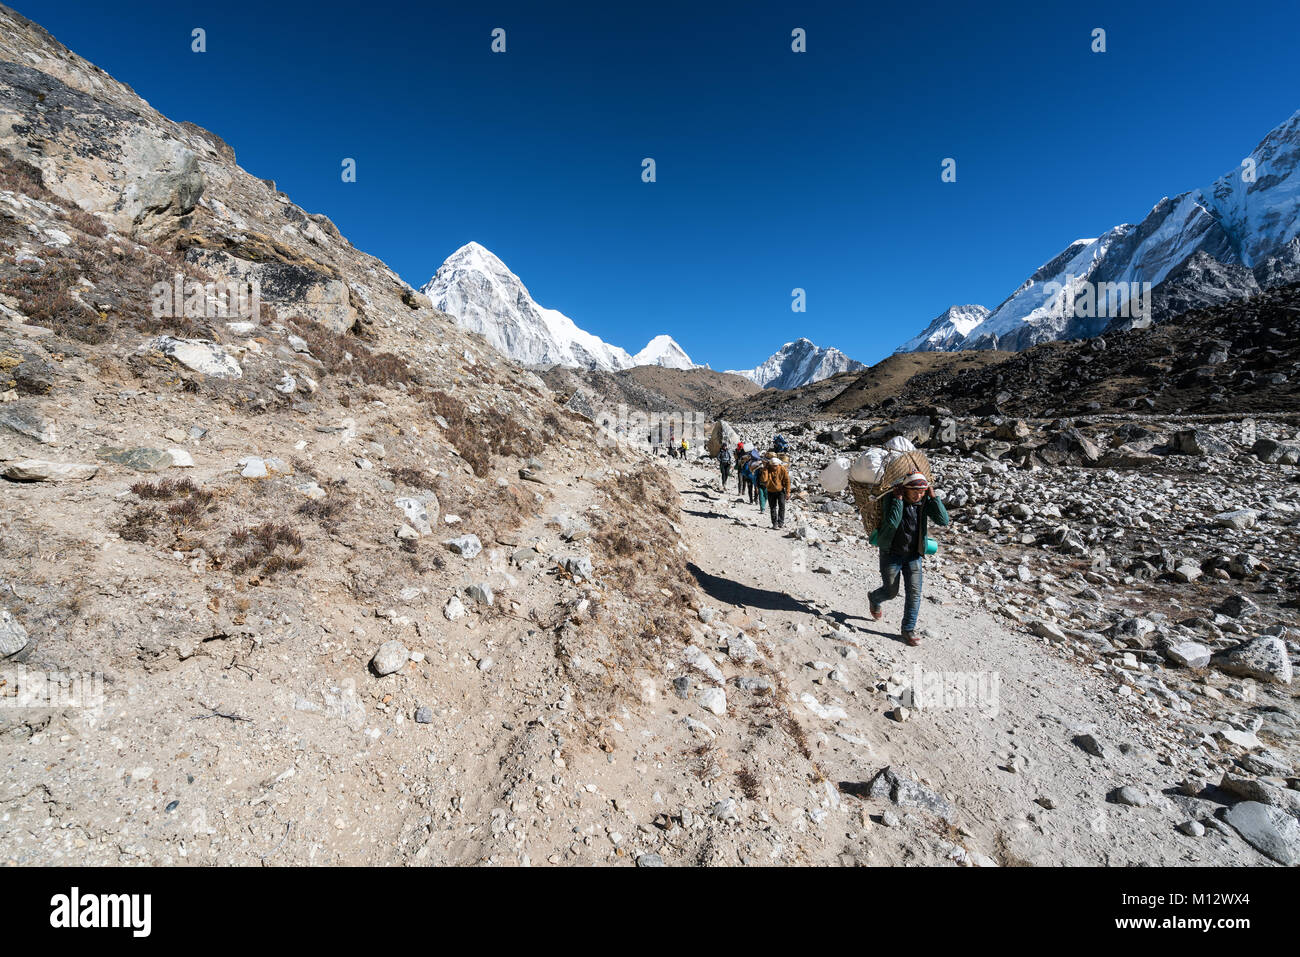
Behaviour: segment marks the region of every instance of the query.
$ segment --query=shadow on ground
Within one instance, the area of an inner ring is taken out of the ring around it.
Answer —
[[[807,603],[799,601],[783,592],[753,587],[707,573],[692,562],[687,564],[699,587],[717,602],[775,611],[799,612],[812,615],[816,615],[816,609]]]

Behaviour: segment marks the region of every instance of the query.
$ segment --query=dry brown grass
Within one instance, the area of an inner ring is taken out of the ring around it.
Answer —
[[[473,410],[458,398],[437,390],[432,390],[427,394],[432,411],[448,422],[444,435],[477,476],[483,477],[489,474],[493,455],[508,457],[526,458],[540,453],[544,446],[543,438],[526,428],[512,416],[494,409]]]
[[[420,376],[403,357],[387,352],[374,352],[355,335],[337,333],[313,321],[300,317],[292,317],[287,321],[293,331],[306,342],[312,355],[324,365],[328,373],[341,376],[349,376],[366,385],[378,385],[396,389],[399,385],[410,387],[420,385]]]
[[[251,528],[241,527],[230,533],[227,543],[231,550],[223,557],[221,564],[235,574],[257,571],[268,577],[282,571],[290,571],[304,568],[308,561],[300,555],[304,549],[304,542],[300,534],[293,528],[282,523],[267,522]]]

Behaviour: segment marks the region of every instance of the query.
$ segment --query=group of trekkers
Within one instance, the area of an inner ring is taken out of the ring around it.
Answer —
[[[759,512],[770,511],[772,529],[779,529],[785,526],[786,504],[791,488],[788,466],[782,456],[787,456],[787,446],[783,436],[777,436],[772,450],[765,455],[754,449],[746,450],[743,441],[738,442],[734,451],[725,445],[720,450],[717,458],[721,473],[721,485],[725,493],[733,464],[736,472],[739,494],[746,497],[749,504],[756,504]]]
[[[919,471],[905,476],[888,490],[881,501],[880,522],[873,540],[879,551],[879,564],[882,584],[868,595],[870,615],[877,621],[884,615],[882,604],[898,595],[901,580],[905,596],[901,639],[912,647],[921,644],[916,632],[922,597],[922,561],[930,542],[927,535],[929,520],[946,527],[950,520],[947,510],[926,476]],[[760,511],[770,510],[772,527],[778,529],[785,526],[786,502],[791,490],[788,446],[783,436],[777,435],[771,451],[763,454],[739,441],[734,450],[724,445],[717,455],[722,488],[726,492],[731,471],[736,471],[739,494]]]

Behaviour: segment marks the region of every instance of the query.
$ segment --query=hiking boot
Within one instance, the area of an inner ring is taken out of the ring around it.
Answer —
[[[902,639],[910,646],[919,646],[921,642],[919,638],[914,631],[902,631],[901,634]]]
[[[883,618],[883,610],[881,606],[871,603],[870,606],[870,613],[874,619],[879,620]]]

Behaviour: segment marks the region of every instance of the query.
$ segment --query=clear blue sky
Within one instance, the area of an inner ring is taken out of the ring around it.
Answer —
[[[306,0],[113,0],[9,0],[63,42],[132,87],[165,115],[209,128],[230,142],[245,170],[274,180],[303,208],[330,216],[355,245],[380,257],[418,288],[459,245],[475,239],[497,253],[543,303],[630,352],[664,331],[713,368],[748,368],[800,334],[868,362],[880,359],[952,303],[995,305],[1068,242],[1144,216],[1159,198],[1203,185],[1236,166],[1264,135],[1300,107],[1300,7],[1290,2],[1260,8],[1260,17],[1219,2],[822,3],[810,2],[493,3]],[[1107,29],[1107,53],[1090,52],[1092,28]],[[207,30],[207,53],[190,52],[192,28]],[[807,313],[790,312],[792,288],[807,290]],[[357,183],[341,182],[342,158],[357,159]],[[940,162],[957,159],[957,183],[941,183]],[[793,28],[806,29],[808,53],[790,51]],[[490,32],[506,29],[507,53],[492,54]],[[641,182],[642,158],[657,162],[657,183]]]

